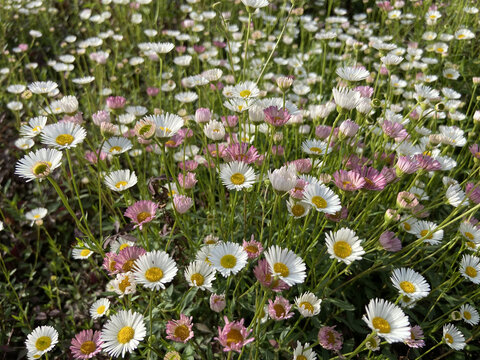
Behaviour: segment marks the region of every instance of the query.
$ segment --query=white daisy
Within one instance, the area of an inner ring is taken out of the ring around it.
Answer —
[[[212,283],[215,279],[215,270],[209,264],[204,261],[195,261],[190,263],[186,269],[184,274],[187,281],[191,287],[197,287],[204,290],[212,291]]]
[[[141,314],[131,311],[122,310],[111,317],[102,330],[101,337],[103,342],[102,349],[111,356],[116,357],[120,356],[124,357],[126,353],[130,353],[137,348],[139,344],[144,338],[146,334],[146,328],[144,322],[144,318]]]
[[[79,260],[83,260],[89,258],[93,253],[93,251],[87,248],[74,248],[72,251],[72,257],[75,259]]]
[[[326,234],[326,240],[327,250],[330,255],[330,258],[335,259],[342,261],[348,265],[354,261],[362,259],[362,255],[366,253],[361,245],[361,240],[358,238],[353,230],[346,228],[342,228],[337,231]]]
[[[480,317],[478,312],[472,305],[468,304],[465,304],[461,306],[459,311],[460,311],[462,318],[465,322],[471,325],[476,325],[480,322]]]
[[[469,255],[463,255],[462,259],[460,263],[460,272],[463,277],[471,281],[476,284],[480,284],[480,260],[478,257]]]
[[[311,205],[303,201],[296,201],[291,198],[286,203],[289,214],[296,219],[298,219],[306,216],[309,212],[311,208]]]
[[[113,191],[120,192],[132,187],[137,183],[137,179],[136,175],[134,171],[130,172],[127,168],[127,170],[120,170],[114,171],[107,175],[104,180],[105,184]]]
[[[260,92],[259,88],[258,87],[254,82],[250,81],[246,81],[238,84],[234,87],[233,92],[233,96],[239,98],[246,100],[251,98],[255,98],[259,96]]]
[[[306,317],[310,317],[318,315],[320,311],[320,307],[322,300],[318,298],[311,292],[307,292],[295,298],[295,303],[298,309],[302,316]]]
[[[41,140],[43,144],[49,145],[55,147],[59,149],[68,149],[73,148],[84,140],[87,134],[85,130],[80,126],[74,123],[70,122],[60,122],[58,123],[52,124],[45,126],[41,135]]]
[[[306,203],[310,204],[313,208],[320,212],[328,214],[334,214],[342,208],[340,202],[340,198],[330,189],[326,186],[322,184],[314,183],[309,183],[305,188],[303,195],[303,199]]]
[[[58,85],[58,84],[52,81],[40,81],[38,82],[34,82],[28,85],[28,88],[32,93],[37,94],[47,94],[57,89]]]
[[[443,338],[446,344],[450,347],[455,350],[461,350],[466,346],[465,339],[464,335],[452,324],[445,324],[443,327]]]
[[[141,284],[145,287],[153,290],[164,289],[166,284],[172,281],[178,270],[175,262],[165,251],[156,250],[155,251],[146,253],[138,258],[135,262],[134,272],[133,273],[137,283]]]
[[[33,147],[35,143],[33,139],[29,138],[19,138],[14,143],[17,148],[21,150],[27,150]]]
[[[391,279],[394,287],[398,289],[401,295],[407,296],[413,300],[417,300],[428,296],[430,289],[429,285],[423,276],[411,269],[407,268],[394,269]]]
[[[390,302],[383,299],[376,299],[371,299],[366,308],[366,314],[362,318],[372,330],[376,331],[378,336],[384,338],[388,343],[403,342],[411,337],[409,319],[404,313],[401,308]]]
[[[47,117],[43,116],[39,116],[37,117],[31,118],[28,123],[29,124],[22,125],[20,129],[20,134],[21,136],[29,138],[34,137],[41,133],[45,126],[47,121]]]
[[[106,298],[101,298],[93,303],[89,310],[91,318],[95,319],[99,318],[105,315],[109,309],[110,305],[110,301]]]
[[[248,8],[256,9],[265,7],[269,5],[269,4],[268,0],[241,0],[244,5]]]
[[[447,187],[446,194],[445,194],[447,201],[447,203],[454,207],[457,207],[461,205],[468,205],[469,201],[466,197],[465,192],[464,192],[459,184],[452,184]]]
[[[242,269],[243,269],[247,262],[248,256],[246,252],[243,247],[238,244],[230,242],[222,242],[218,243],[210,249],[210,253],[209,258],[214,268],[218,271],[225,277],[227,277],[232,274],[234,275],[238,273]]]
[[[423,238],[425,243],[432,245],[436,245],[440,243],[443,238],[444,231],[442,230],[435,231],[437,227],[435,223],[423,220],[419,220],[414,223],[412,227],[412,232],[418,239]]]
[[[315,352],[310,348],[310,343],[305,343],[302,347],[302,344],[298,341],[297,340],[297,345],[293,353],[293,360],[317,360],[317,356]]]
[[[108,153],[108,154],[117,155],[125,152],[131,149],[132,147],[132,143],[127,138],[121,137],[112,137],[105,141],[105,142],[102,148],[102,151]]]
[[[16,165],[15,174],[25,178],[27,182],[38,178],[40,182],[51,173],[55,169],[61,165],[62,153],[55,149],[47,149],[43,148],[33,152],[31,152],[18,161]]]
[[[467,242],[466,244],[470,249],[475,250],[478,246],[480,243],[480,229],[478,228],[474,225],[469,222],[465,221],[460,224],[459,230]]]
[[[230,190],[234,190],[238,191],[243,189],[252,187],[255,181],[256,177],[254,170],[244,162],[237,161],[233,161],[225,164],[221,164],[219,170],[221,179],[223,184]]]
[[[302,151],[308,154],[316,156],[325,155],[327,150],[327,143],[323,141],[319,140],[306,140],[301,144]],[[332,151],[331,147],[328,148],[328,154]]]
[[[306,266],[302,258],[297,255],[292,251],[288,249],[283,249],[278,246],[274,245],[265,252],[265,258],[269,266],[272,276],[278,276],[278,278],[282,280],[290,286],[304,282],[306,275]]]
[[[53,327],[49,326],[41,326],[34,329],[27,337],[25,344],[29,353],[34,353],[38,355],[42,355],[52,350],[54,346],[58,343],[58,333]]]
[[[163,139],[167,139],[171,137],[177,133],[184,125],[184,120],[179,116],[174,114],[166,113],[161,115],[153,115],[145,116],[144,119],[155,123],[156,131],[156,137]]]
[[[336,105],[344,110],[350,111],[360,104],[361,100],[361,96],[360,92],[343,87],[344,88],[334,88],[332,91],[335,102]]]
[[[350,81],[352,82],[365,80],[370,75],[369,71],[362,67],[357,67],[353,66],[351,67],[345,67],[337,68],[336,73],[339,77],[345,80]]]

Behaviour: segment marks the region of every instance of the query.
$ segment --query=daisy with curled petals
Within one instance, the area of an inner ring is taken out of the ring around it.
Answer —
[[[70,122],[59,122],[54,124],[48,125],[43,129],[41,136],[41,140],[43,144],[55,147],[59,149],[67,149],[74,148],[84,140],[86,136],[86,132],[84,128],[74,123]]]
[[[307,292],[295,298],[295,303],[298,309],[302,316],[306,317],[310,317],[318,315],[320,311],[320,307],[322,300],[318,298],[311,292]]]
[[[215,279],[215,270],[207,263],[203,261],[195,261],[190,263],[186,269],[184,274],[187,281],[191,287],[197,287],[204,290],[212,291],[212,283]]]
[[[269,315],[272,319],[276,321],[285,320],[290,318],[295,314],[290,311],[292,307],[288,300],[281,296],[277,296],[273,302],[271,299],[268,300],[269,304],[267,309]]]
[[[466,346],[465,339],[464,335],[452,324],[447,324],[443,326],[443,339],[448,346],[455,350],[461,350]]]
[[[397,288],[401,295],[406,296],[414,300],[417,300],[428,296],[430,289],[429,285],[423,276],[411,269],[407,268],[394,269],[391,279],[394,287]]]
[[[345,263],[348,265],[352,263],[353,261],[362,259],[362,256],[365,252],[361,244],[361,240],[358,238],[353,230],[346,228],[342,228],[337,231],[328,233],[326,237],[327,250],[331,257],[329,258],[336,259]]]
[[[38,355],[38,359],[42,355],[52,350],[54,346],[58,343],[58,333],[53,327],[49,326],[41,326],[36,328],[28,335],[25,343],[27,348],[28,352],[33,354]]]
[[[225,278],[232,274],[234,275],[244,268],[247,262],[248,256],[246,252],[241,245],[235,243],[229,242],[223,242],[218,244],[211,248],[210,253],[209,259],[215,269],[221,273]]]
[[[105,315],[109,309],[110,305],[110,301],[106,298],[101,298],[93,303],[89,311],[92,318],[92,319],[96,319],[101,317]]]
[[[166,328],[167,336],[166,338],[173,341],[185,343],[192,338],[193,338],[194,334],[192,330],[192,317],[188,317],[183,314],[180,314],[180,320],[171,320],[167,322]]]
[[[136,224],[134,228],[138,227],[142,230],[143,225],[153,220],[155,217],[158,205],[152,201],[146,200],[141,200],[128,207],[124,214],[124,216],[128,217]]]
[[[30,152],[17,162],[15,170],[15,174],[26,179],[27,182],[37,179],[41,181],[51,173],[55,169],[61,165],[62,153],[55,149],[47,149],[43,148],[34,152]]]
[[[252,187],[255,181],[256,177],[254,170],[249,166],[243,162],[237,161],[233,161],[226,164],[220,164],[220,177],[224,185],[230,190],[234,190],[238,191],[243,189]]]
[[[178,270],[175,262],[165,251],[156,250],[155,251],[146,253],[138,258],[135,262],[133,274],[137,283],[141,284],[145,287],[154,290],[165,289],[165,285],[173,280]]]
[[[315,210],[328,214],[334,214],[341,210],[340,198],[330,189],[326,186],[322,184],[314,183],[309,183],[305,188],[303,196],[303,201],[311,205]]]
[[[411,336],[410,331],[410,327],[408,318],[401,309],[401,308],[390,302],[383,299],[371,299],[366,309],[366,315],[363,316],[363,320],[371,329],[377,333],[377,335],[385,339],[388,343],[403,342]]]
[[[22,137],[31,138],[36,136],[41,133],[44,128],[45,128],[47,120],[47,117],[43,116],[39,116],[37,117],[31,118],[28,123],[29,124],[22,125],[20,129],[20,134]]]
[[[70,351],[75,359],[89,359],[93,357],[99,353],[102,349],[102,341],[100,338],[101,335],[100,331],[94,331],[90,329],[88,330],[84,330],[77,334],[75,336],[71,341]]]
[[[306,275],[306,266],[303,260],[291,250],[287,249],[283,249],[276,245],[274,245],[265,252],[265,258],[268,263],[271,272],[271,276],[276,276],[290,286],[304,282]]]
[[[468,304],[465,304],[460,307],[460,313],[463,320],[467,323],[471,325],[476,325],[480,322],[480,317],[478,312],[472,305]]]
[[[463,277],[471,281],[475,284],[480,284],[480,258],[475,256],[467,255],[463,255],[462,259],[460,263],[460,272]]]
[[[105,141],[105,142],[102,148],[102,152],[104,152],[108,154],[116,155],[121,154],[131,149],[132,147],[132,143],[127,138],[121,137],[112,137]]]
[[[111,317],[102,330],[101,339],[104,342],[103,349],[107,354],[114,357],[125,356],[126,353],[130,353],[137,348],[139,344],[144,338],[146,334],[146,328],[144,322],[144,318],[141,314],[131,311],[122,310]]]
[[[136,175],[134,171],[130,172],[127,168],[127,170],[118,170],[112,172],[106,176],[104,182],[111,190],[116,192],[120,192],[132,187],[137,183],[137,179]]]
[[[317,360],[317,356],[315,352],[310,348],[310,343],[305,343],[302,347],[302,344],[298,341],[297,340],[297,345],[293,353],[293,360]]]

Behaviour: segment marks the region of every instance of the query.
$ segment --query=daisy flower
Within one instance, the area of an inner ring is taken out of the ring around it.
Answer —
[[[184,274],[187,281],[191,287],[197,287],[204,290],[212,291],[212,283],[215,279],[215,270],[207,263],[203,261],[195,261],[190,263],[186,269]]]
[[[274,170],[273,172],[268,171],[268,177],[272,186],[275,191],[282,192],[287,192],[294,188],[296,184],[297,180],[296,172],[296,168],[293,164],[288,166],[283,166],[282,168]]]
[[[274,245],[265,252],[265,258],[269,265],[272,276],[276,276],[290,286],[304,282],[306,275],[306,266],[303,260],[291,250],[287,249],[283,249],[278,246]]]
[[[29,124],[22,125],[20,129],[20,134],[22,137],[31,138],[36,136],[41,133],[44,128],[45,128],[47,120],[47,117],[43,116],[39,116],[37,117],[31,118],[28,123]]]
[[[130,271],[126,273],[121,273],[117,274],[115,279],[111,281],[107,284],[107,291],[112,291],[119,295],[120,298],[123,298],[124,295],[133,294],[136,292],[136,283],[133,275]]]
[[[318,315],[320,311],[320,307],[322,300],[318,298],[311,292],[307,292],[295,298],[295,303],[298,309],[302,316],[306,317],[310,317]]]
[[[27,150],[33,147],[35,143],[31,138],[18,138],[14,143],[14,144],[18,149],[23,150]]]
[[[478,312],[472,305],[468,304],[465,304],[461,306],[459,311],[460,311],[462,319],[467,323],[471,325],[476,325],[480,322],[480,317]]]
[[[379,336],[383,338],[389,343],[402,342],[409,338],[410,338],[410,327],[408,318],[400,308],[392,303],[383,299],[371,299],[366,309],[367,314],[362,318],[372,330],[376,331]]]
[[[310,348],[310,344],[306,342],[303,346],[299,341],[297,341],[297,345],[293,353],[293,360],[317,360],[317,356],[315,352]]]
[[[464,335],[452,324],[447,324],[443,326],[443,339],[448,346],[455,350],[462,350],[466,345]]]
[[[234,275],[238,273],[242,269],[243,269],[247,262],[248,256],[245,250],[239,245],[235,243],[229,242],[224,242],[216,244],[211,250],[209,258],[214,268],[218,271],[225,277],[227,277],[232,274]]]
[[[94,331],[90,329],[88,330],[84,330],[77,334],[75,336],[71,341],[70,351],[75,359],[89,359],[93,357],[99,353],[102,349],[102,341],[100,338],[101,334],[100,331]]]
[[[223,347],[223,352],[234,351],[241,353],[242,347],[254,341],[254,338],[248,338],[248,337],[254,329],[247,329],[244,325],[244,319],[237,321],[230,322],[226,316],[224,318],[225,324],[224,328],[218,327],[218,337],[215,337],[214,340],[218,340]]]
[[[144,318],[141,314],[131,311],[122,310],[111,317],[102,330],[101,339],[104,342],[103,349],[108,355],[115,357],[121,356],[124,357],[126,353],[130,353],[137,348],[139,344],[144,338],[146,334],[146,328],[144,322]]]
[[[405,340],[405,342],[409,347],[414,348],[421,348],[425,346],[424,336],[423,331],[420,326],[416,325],[412,327],[411,326],[410,333],[411,334],[409,339]]]
[[[342,88],[334,88],[332,91],[335,103],[338,107],[345,111],[349,111],[353,109],[360,104],[361,100],[361,96],[360,92],[356,91],[344,87]]]
[[[243,162],[237,161],[233,161],[226,164],[220,164],[220,177],[224,185],[230,190],[234,190],[238,191],[243,189],[252,187],[255,181],[256,177],[254,170],[249,166]]]
[[[278,321],[287,319],[293,317],[294,313],[290,311],[292,307],[288,300],[280,296],[276,296],[275,301],[269,299],[268,312],[269,315],[273,320]]]
[[[370,72],[364,68],[360,67],[353,66],[351,67],[345,67],[337,68],[336,73],[339,77],[343,79],[351,82],[360,81],[364,80],[370,76]]]
[[[93,303],[89,310],[92,319],[96,319],[101,317],[105,315],[109,309],[110,305],[110,301],[106,298],[101,298]]]
[[[401,219],[400,226],[402,229],[411,234],[414,234],[414,226],[418,220],[413,217],[405,216],[404,215]]]
[[[431,245],[437,245],[442,241],[443,237],[443,230],[434,231],[438,227],[435,223],[423,220],[419,220],[413,224],[412,229],[412,233],[419,239],[424,238],[424,242]]]
[[[474,225],[469,222],[465,221],[460,224],[459,230],[460,232],[467,241],[467,246],[472,249],[475,249],[480,242],[480,229],[478,228]]]
[[[258,87],[254,82],[250,81],[246,81],[238,84],[234,87],[233,92],[233,96],[239,98],[246,100],[258,97],[260,93],[260,91]]]
[[[311,209],[311,205],[303,201],[296,201],[292,199],[289,199],[286,204],[287,205],[287,209],[290,215],[296,219],[302,218],[308,214],[310,209]]]
[[[74,123],[70,122],[58,122],[58,123],[47,125],[43,130],[41,136],[41,140],[43,144],[55,147],[59,149],[67,149],[74,148],[84,140],[87,134],[84,128]]]
[[[302,144],[301,149],[302,147],[302,151],[308,154],[317,156],[321,155],[325,155],[325,154],[327,150],[327,143],[323,141],[319,140],[305,140]],[[328,153],[329,153],[333,150],[329,146]]]
[[[155,125],[156,131],[156,136],[161,140],[166,140],[170,138],[178,132],[184,125],[184,120],[179,116],[174,114],[167,113],[160,115],[151,115],[144,117],[144,120],[152,121]]]
[[[108,154],[116,155],[121,154],[125,152],[130,150],[132,147],[132,143],[127,139],[123,137],[112,137],[105,141],[105,142],[102,148],[102,152],[104,152]]]
[[[475,284],[480,284],[480,260],[478,257],[469,255],[463,255],[462,259],[460,263],[460,272],[463,277],[471,281]]]
[[[58,343],[58,333],[53,327],[49,326],[41,326],[36,328],[28,335],[25,343],[27,349],[29,353],[33,353],[40,356],[52,350],[54,346]]]
[[[41,208],[36,208],[31,210],[25,214],[26,219],[30,221],[32,221],[31,222],[30,226],[34,226],[32,225],[37,222],[37,224],[40,223],[43,218],[47,215],[48,211],[46,208],[40,207]]]
[[[242,246],[243,248],[246,252],[249,259],[254,259],[260,256],[264,249],[261,243],[257,241],[254,239],[254,235],[252,233],[251,240],[249,241],[243,240]]]
[[[75,247],[72,251],[72,256],[74,259],[81,260],[88,259],[93,253],[93,251],[87,248]]]
[[[346,228],[342,228],[335,232],[331,232],[326,235],[326,240],[327,250],[330,255],[330,258],[335,259],[342,261],[348,265],[352,263],[353,261],[362,259],[362,256],[365,252],[361,244],[361,240],[358,238],[353,230]]]
[[[366,182],[365,179],[358,171],[354,170],[349,171],[343,170],[339,170],[333,173],[335,185],[340,189],[346,191],[355,191],[363,188]]]
[[[430,291],[430,287],[423,276],[411,269],[407,268],[394,269],[391,279],[394,287],[397,288],[401,295],[407,296],[413,299],[413,300],[417,300],[428,296]]]
[[[165,285],[173,280],[178,270],[174,260],[164,251],[156,250],[155,251],[146,253],[138,258],[135,262],[133,273],[137,283],[141,284],[145,287],[154,290],[165,289]]]
[[[188,317],[183,314],[180,314],[180,320],[172,320],[168,321],[166,327],[167,339],[172,340],[176,342],[180,342],[185,343],[192,338],[193,338],[194,334],[192,330],[192,325],[193,327],[192,321],[193,317]]]
[[[143,225],[151,221],[155,218],[156,212],[158,208],[158,204],[152,201],[146,200],[141,200],[136,202],[132,205],[128,207],[124,214],[124,215],[132,220],[136,224],[134,228],[138,227],[142,230]]]
[[[318,338],[319,344],[325,349],[329,350],[338,351],[342,348],[343,343],[343,339],[342,334],[335,330],[335,326],[329,327],[331,326],[324,326],[319,329]]]
[[[334,214],[340,210],[341,210],[340,198],[330,189],[323,184],[315,183],[309,183],[305,188],[303,196],[303,201],[309,204],[315,209],[320,212],[328,214]]]
[[[118,255],[116,255],[114,260],[115,262],[115,269],[120,272],[124,272],[124,273],[132,271],[134,269],[135,263],[138,258],[147,252],[142,248],[137,246],[130,246],[132,247],[127,247],[119,251]]]
[[[112,172],[105,177],[104,182],[111,190],[116,192],[120,192],[132,187],[137,183],[137,179],[136,175],[134,171],[130,172],[130,170],[118,170]]]
[[[210,306],[211,310],[212,310],[218,313],[222,311],[225,307],[226,306],[225,295],[223,294],[220,295],[216,294],[211,294],[209,301]]]
[[[62,153],[55,149],[47,149],[43,148],[27,154],[20,160],[16,164],[15,174],[26,179],[27,183],[28,182],[38,178],[40,182],[52,172],[55,169],[61,165]]]
[[[263,259],[260,259],[255,267],[253,271],[256,278],[262,286],[275,292],[280,292],[291,287],[282,280],[277,277],[272,276],[267,260]]]
[[[58,88],[58,84],[52,81],[37,81],[39,82],[34,82],[28,85],[28,88],[32,93],[37,94],[47,94],[53,91]]]

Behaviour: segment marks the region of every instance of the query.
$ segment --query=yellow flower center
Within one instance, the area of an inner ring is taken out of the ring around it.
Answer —
[[[127,275],[119,284],[119,288],[122,293],[125,293],[126,290],[131,284]]]
[[[115,186],[118,190],[119,189],[122,187],[126,186],[128,183],[125,181],[120,181],[116,183]]]
[[[466,245],[470,248],[474,250],[476,248],[476,244],[473,242],[470,241],[466,242]]]
[[[289,273],[289,269],[285,264],[278,262],[273,265],[273,269],[275,273],[279,274],[283,277],[288,277]]]
[[[477,271],[474,267],[468,266],[467,266],[465,270],[465,272],[469,277],[474,278],[477,276]]]
[[[156,282],[163,278],[163,272],[160,268],[156,267],[150,267],[145,273],[145,277],[148,281],[152,282]]]
[[[128,260],[123,264],[122,269],[125,272],[131,271],[134,265],[135,261],[136,260],[131,259],[129,260]]]
[[[50,347],[52,341],[50,337],[46,336],[41,336],[36,340],[35,345],[36,349],[40,351],[44,351]]]
[[[312,147],[311,146],[310,151],[315,153],[322,154],[322,149],[317,147]]]
[[[167,134],[168,134],[173,131],[167,127],[159,127],[159,129],[163,131]]]
[[[127,243],[123,243],[125,244],[121,244],[119,248],[119,251],[123,250],[125,248],[129,247],[129,244]]]
[[[311,313],[315,312],[314,311],[314,308],[312,304],[308,302],[302,302],[301,304],[300,302],[300,307],[301,307],[310,312]]]
[[[333,246],[333,250],[336,256],[340,258],[344,259],[351,255],[352,253],[352,248],[348,242],[344,241],[337,241]]]
[[[122,151],[122,147],[118,146],[112,146],[109,151],[111,153],[115,152],[119,152]]]
[[[411,293],[415,292],[416,288],[415,287],[411,282],[407,281],[401,281],[399,285],[401,289],[407,293]]]
[[[243,98],[247,97],[251,95],[251,91],[247,89],[245,90],[244,90],[240,92],[240,96]]]
[[[55,140],[58,145],[62,146],[69,145],[74,141],[74,137],[72,135],[68,134],[62,134],[58,136],[57,136],[56,140]]]
[[[446,76],[448,78],[453,78],[453,74],[449,73],[447,73]]]
[[[303,355],[297,355],[296,360],[309,360]]]
[[[465,38],[465,35],[464,34],[460,34],[456,37],[459,39],[461,39]]]
[[[255,254],[259,251],[257,246],[253,245],[249,245],[245,247],[245,249],[248,253]]]
[[[227,343],[228,347],[231,343],[237,344],[243,341],[244,339],[240,331],[236,329],[231,329],[227,334]]]
[[[36,214],[32,217],[36,218],[34,219],[38,219],[42,216],[40,214]]]
[[[97,309],[97,314],[102,315],[104,312],[106,308],[105,305],[100,305]]]
[[[429,234],[427,237],[427,235],[429,232],[429,230],[422,230],[420,233],[420,234],[422,237],[426,237],[426,239],[432,239],[432,234]]]
[[[298,204],[296,204],[291,207],[292,214],[296,217],[299,217],[303,215],[305,213],[305,209],[302,205]]]
[[[465,232],[464,236],[465,234],[465,238],[466,237],[470,240],[474,240],[474,238],[473,234],[472,234],[469,232]]]
[[[439,53],[445,52],[444,51],[444,49],[440,47],[435,50]]]
[[[405,222],[403,225],[405,230],[408,231],[412,230],[411,229],[411,225]]]
[[[444,336],[446,340],[449,344],[452,344],[454,341],[453,337],[449,334],[448,333],[444,335],[446,336]]]
[[[129,326],[125,326],[118,332],[117,337],[118,342],[122,344],[126,344],[127,343],[134,338],[134,336],[135,332],[133,328]]]
[[[96,350],[96,344],[92,341],[86,341],[81,345],[80,350],[84,355],[90,354]]]
[[[372,323],[375,329],[376,329],[381,333],[390,333],[391,329],[390,325],[389,325],[388,321],[380,317],[374,317],[372,321]]]
[[[202,286],[204,283],[204,276],[199,273],[194,273],[191,277],[191,281],[197,286]]]
[[[284,306],[280,304],[276,304],[272,306],[274,307],[273,308],[277,317],[281,317],[287,314],[286,313]]]
[[[83,249],[80,253],[80,256],[84,257],[88,256],[91,252],[91,251],[87,249]]]
[[[50,166],[48,162],[39,162],[35,164],[32,169],[33,174],[38,176],[43,174],[48,170]]]
[[[39,126],[37,126],[33,128],[32,131],[32,132],[36,133],[41,131],[41,127]]]
[[[151,216],[151,214],[150,212],[142,211],[144,212],[140,212],[137,216],[137,220],[139,223],[144,221]]]
[[[463,315],[466,320],[470,320],[472,317],[471,313],[467,311],[464,311]]]
[[[325,199],[319,196],[313,196],[311,200],[314,205],[318,208],[323,209],[327,207],[327,203]]]
[[[235,256],[228,254],[222,257],[220,261],[222,267],[229,269],[234,268],[237,262],[237,260]]]
[[[245,176],[243,174],[239,173],[232,174],[230,179],[232,183],[236,185],[240,185],[244,183],[245,181]]]
[[[175,337],[176,337],[184,341],[189,337],[190,333],[190,332],[189,328],[185,325],[179,325],[181,326],[177,326],[174,332]]]

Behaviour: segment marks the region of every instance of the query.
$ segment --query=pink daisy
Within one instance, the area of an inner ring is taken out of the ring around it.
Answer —
[[[212,294],[209,301],[211,310],[212,310],[218,313],[222,311],[226,306],[226,304],[225,295],[223,294],[217,295],[219,294]]]
[[[301,200],[303,199],[303,195],[305,188],[308,184],[308,182],[304,179],[297,179],[294,189],[293,187],[289,192],[290,196],[295,199]]]
[[[257,149],[253,146],[251,146],[247,143],[231,143],[227,148],[225,152],[225,161],[229,162],[234,161],[241,161],[248,164],[254,163],[259,157]]]
[[[183,173],[179,173],[178,176],[178,181],[181,187],[185,189],[192,189],[198,181],[196,178],[196,174],[191,172],[188,172],[184,175]]]
[[[204,153],[205,155],[210,154],[211,157],[216,158],[217,156],[218,155],[218,157],[222,158],[226,156],[226,146],[222,144],[218,144],[218,154],[217,153],[217,145],[215,144],[208,144],[207,147],[207,149],[204,149]]]
[[[186,170],[184,171],[192,172],[196,170],[198,166],[198,164],[196,161],[192,160],[187,160],[184,162],[179,162],[179,164],[178,165],[181,170]]]
[[[333,129],[329,126],[324,125],[320,125],[315,128],[315,136],[320,139],[325,140],[329,138],[332,130]]]
[[[153,220],[155,216],[158,205],[152,201],[146,200],[141,200],[132,205],[128,207],[124,214],[124,216],[128,217],[136,224],[134,228],[139,227],[141,230],[143,225]]]
[[[417,162],[420,168],[427,171],[433,171],[440,170],[442,166],[441,165],[438,161],[427,155],[420,154],[416,154],[414,157],[414,161]]]
[[[408,132],[405,130],[402,124],[396,122],[392,122],[387,120],[384,120],[381,127],[382,127],[383,132],[389,137],[394,139],[395,141],[399,142],[404,140],[408,138],[409,136]]]
[[[166,328],[167,336],[166,338],[173,341],[186,343],[189,339],[193,338],[194,334],[192,330],[192,325],[193,327],[192,321],[193,317],[188,317],[181,313],[179,320],[171,320],[167,322]]]
[[[402,175],[403,174],[410,174],[414,173],[418,170],[419,166],[417,162],[413,159],[407,156],[400,156],[397,161],[396,166],[398,176]]]
[[[264,112],[265,117],[265,121],[275,127],[280,127],[286,124],[290,118],[291,116],[288,110],[286,109],[279,108],[275,106],[270,106],[263,110]]]
[[[381,234],[379,238],[379,242],[384,250],[391,252],[396,252],[402,249],[402,245],[400,239],[396,237],[394,232],[388,231],[386,231]]]
[[[374,168],[370,167],[364,167],[362,170],[362,175],[365,181],[364,187],[362,188],[369,190],[380,191],[384,189],[387,183],[387,182],[384,176],[379,171]]]
[[[114,252],[107,252],[109,253],[105,253],[105,257],[103,263],[103,268],[108,271],[109,275],[113,275],[119,272],[116,268],[116,260],[117,254]]]
[[[225,352],[232,351],[241,352],[242,347],[254,341],[254,338],[248,338],[253,329],[248,330],[244,325],[244,319],[237,321],[230,322],[226,316],[224,316],[225,324],[224,328],[218,327],[219,336],[214,338],[214,339],[219,341],[222,346],[224,347],[223,351]]]
[[[348,211],[347,207],[343,206],[340,210],[333,214],[325,214],[325,217],[329,220],[335,222],[339,222],[344,219],[346,219],[348,215]]]
[[[355,191],[360,189],[364,187],[365,183],[365,179],[359,172],[354,170],[348,171],[342,170],[338,170],[333,174],[334,178],[335,185],[340,189],[346,191]]]
[[[270,271],[270,267],[265,259],[261,259],[255,267],[253,271],[256,278],[260,283],[261,285],[274,291],[275,292],[280,292],[289,288],[289,286],[282,280],[273,278]]]
[[[469,147],[469,149],[471,153],[475,158],[480,160],[480,148],[478,144],[473,144],[473,145]]]
[[[312,160],[307,158],[305,159],[298,159],[293,161],[289,163],[287,163],[287,165],[292,164],[294,164],[298,173],[301,174],[307,174],[311,172],[312,168]]]
[[[319,343],[324,349],[338,351],[342,348],[343,343],[343,339],[342,334],[335,330],[335,326],[331,327],[327,326],[323,326],[319,331],[318,336]]]
[[[101,347],[103,343],[101,339],[100,340],[101,332],[99,331],[94,331],[90,329],[88,330],[84,330],[77,334],[75,336],[71,341],[70,351],[75,359],[89,359],[93,357],[99,353],[102,349]]]
[[[474,183],[467,183],[466,188],[466,194],[471,201],[476,204],[479,204],[480,202],[480,187],[475,185]]]
[[[191,198],[184,195],[180,195],[176,194],[173,198],[173,202],[175,210],[180,214],[183,214],[187,212],[193,205],[193,201]]]
[[[397,204],[400,208],[405,209],[412,209],[419,205],[419,202],[415,195],[411,193],[406,191],[403,191],[398,193],[397,198]]]
[[[133,270],[135,265],[135,261],[141,256],[147,252],[143,248],[135,246],[130,246],[121,250],[115,258],[115,268],[118,272],[125,273]]]
[[[106,100],[106,102],[107,106],[111,109],[119,109],[124,107],[126,103],[126,99],[124,97],[120,96],[109,96]]]
[[[412,327],[411,327],[410,331],[411,335],[410,338],[405,341],[405,342],[409,347],[414,348],[421,348],[425,346],[424,336],[423,331],[420,326],[416,325]]]
[[[294,313],[293,311],[290,311],[292,307],[288,300],[280,296],[276,296],[275,301],[269,300],[268,313],[272,319],[278,321],[287,319],[293,317]]]
[[[247,253],[249,259],[254,259],[260,256],[264,249],[261,243],[257,241],[254,239],[254,235],[252,233],[251,240],[247,242],[244,238],[242,246]]]

